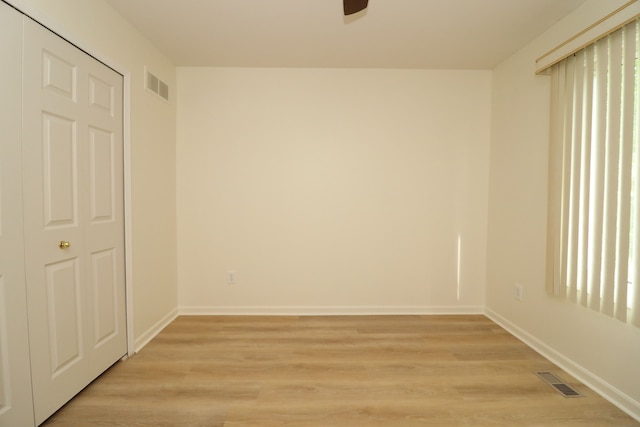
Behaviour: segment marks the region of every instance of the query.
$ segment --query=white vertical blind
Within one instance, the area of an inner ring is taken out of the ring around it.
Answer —
[[[610,0],[606,2],[602,2],[605,7],[609,7],[606,15],[559,45],[553,48],[536,59],[536,73],[544,73],[552,66],[588,46],[605,35],[609,34],[638,18],[639,14],[639,0]]]
[[[620,146],[620,125],[621,73],[621,50],[622,39],[621,35],[622,29],[608,37],[609,47],[609,58],[607,74],[608,79],[606,114],[607,131],[605,146],[605,192],[603,220],[603,265],[602,274],[603,280],[601,309],[605,314],[612,315],[614,310],[614,294],[615,286],[614,282],[616,263],[622,261],[616,259],[616,228],[618,200],[620,196],[618,178]]]
[[[634,106],[631,120],[634,121],[633,130],[629,131],[625,125],[625,132],[632,132],[633,143],[633,151],[632,174],[634,178],[633,182],[632,201],[634,232],[631,237],[633,250],[631,259],[633,270],[631,281],[633,285],[629,296],[629,305],[631,313],[631,323],[640,328],[640,185],[638,182],[640,179],[640,61],[639,57],[640,45],[640,29],[638,24],[635,28],[636,35],[635,58],[635,81],[634,85],[635,91],[633,91]]]
[[[640,177],[639,119],[638,58],[638,21],[636,20],[552,66],[552,90],[549,200],[548,289],[553,293],[626,322],[630,308],[633,323],[640,326],[640,294],[637,290],[640,282],[640,226],[635,226],[640,219],[640,185],[634,177]],[[633,273],[629,275],[630,252]]]
[[[637,54],[637,25],[630,25],[624,28],[623,35],[621,68],[623,68],[622,76],[620,108],[621,113],[620,134],[620,170],[618,180],[620,184],[618,212],[618,229],[616,253],[617,265],[615,280],[615,317],[621,319],[626,318],[628,302],[629,263],[631,218],[632,163],[633,157],[633,143],[635,87],[636,76],[638,72],[636,60]]]
[[[589,250],[590,248],[589,266],[590,272],[588,280],[588,304],[592,309],[599,310],[601,298],[601,262],[603,239],[603,218],[600,214],[604,208],[604,188],[606,125],[606,109],[600,108],[598,112],[597,106],[606,105],[607,93],[607,81],[606,77],[608,61],[608,44],[606,40],[600,40],[594,47],[594,104],[592,117],[593,123],[592,133],[593,139],[592,144],[593,162],[592,179],[590,184],[592,199],[589,215],[590,221]],[[596,63],[595,57],[599,59]]]

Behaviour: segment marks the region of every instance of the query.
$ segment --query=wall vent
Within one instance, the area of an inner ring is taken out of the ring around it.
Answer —
[[[145,88],[150,91],[159,96],[165,100],[169,101],[169,89],[168,85],[146,69],[145,66]]]
[[[560,378],[553,373],[546,371],[533,372],[546,383],[557,391],[562,395],[567,398],[574,397],[581,397],[582,395],[577,391],[560,379]]]

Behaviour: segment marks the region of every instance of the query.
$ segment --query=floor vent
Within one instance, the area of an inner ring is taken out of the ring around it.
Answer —
[[[573,397],[581,397],[582,395],[577,391],[560,379],[559,377],[552,373],[547,371],[540,371],[534,373],[545,382],[564,396],[568,398]]]

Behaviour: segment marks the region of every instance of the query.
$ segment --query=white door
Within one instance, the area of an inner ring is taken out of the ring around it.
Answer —
[[[25,255],[31,365],[36,423],[40,423],[126,353],[123,198],[122,76],[25,17],[24,43],[23,128],[23,158]]]
[[[24,275],[23,246],[23,226],[21,172],[21,125],[22,31],[22,15],[0,1],[0,46],[0,228],[0,426],[25,426],[34,425],[34,419],[31,395],[26,298]]]

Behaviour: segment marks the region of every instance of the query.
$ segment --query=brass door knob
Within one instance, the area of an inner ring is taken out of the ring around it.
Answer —
[[[70,242],[64,241],[60,241],[59,244],[59,248],[61,249],[65,249],[70,247],[71,246]]]

